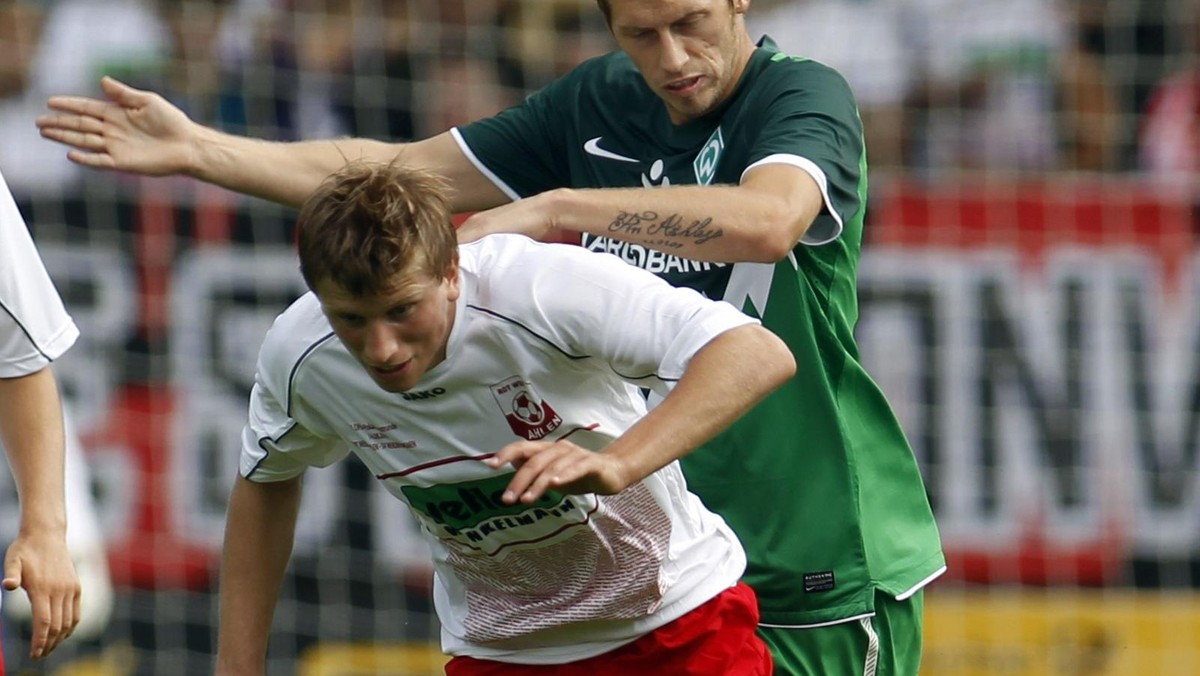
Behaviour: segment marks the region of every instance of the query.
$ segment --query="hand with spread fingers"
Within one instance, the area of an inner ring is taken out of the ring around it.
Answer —
[[[203,128],[189,119],[185,113],[158,94],[137,89],[106,76],[100,83],[107,100],[73,96],[56,96],[49,99],[48,106],[54,112],[38,117],[37,124],[42,136],[70,147],[68,158],[78,164],[92,168],[120,170],[155,176],[187,172],[193,163],[191,155],[195,147],[191,140]]]
[[[625,466],[616,457],[585,449],[567,440],[553,441],[524,441],[508,444],[485,462],[496,469],[508,463],[518,469],[501,498],[507,504],[514,504],[519,501],[526,504],[534,503],[551,490],[569,494],[595,493],[605,495],[616,494],[630,485]]]

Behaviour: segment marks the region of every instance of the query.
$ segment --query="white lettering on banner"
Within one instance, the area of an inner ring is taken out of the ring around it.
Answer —
[[[1189,261],[1170,294],[1162,287],[1163,268],[1154,257],[1115,249],[1053,249],[1042,265],[1032,267],[1009,250],[931,251],[874,248],[864,254],[860,277],[861,315],[859,334],[864,361],[895,407],[920,458],[948,550],[1013,551],[1030,532],[1058,544],[1099,541],[1116,525],[1139,554],[1152,556],[1200,553],[1200,409],[1193,403],[1200,394],[1200,286],[1194,274],[1200,261]],[[259,342],[273,317],[304,289],[291,247],[227,247],[185,254],[174,269],[170,343],[174,404],[170,438],[163,446],[170,489],[162,491],[179,538],[217,549]],[[43,247],[53,277],[95,290],[70,306],[85,335],[62,362],[65,389],[92,429],[103,427],[125,342],[135,329],[137,299],[128,262],[120,254],[98,247]],[[137,463],[132,451],[111,438],[89,448],[100,493],[101,520],[107,536],[118,537],[133,527]],[[296,552],[310,552],[334,540],[349,489],[337,471],[317,471],[308,476]],[[411,558],[413,539],[392,529],[412,534],[406,510],[373,482],[367,505],[377,528],[389,529],[373,539],[388,556]],[[646,252],[601,239],[594,243],[647,264]],[[0,515],[16,514],[11,486],[0,487]]]
[[[77,425],[84,429],[96,425],[109,408],[117,379],[112,351],[120,348],[135,328],[138,301],[133,269],[117,248],[99,246],[77,247],[52,244],[39,244],[39,252],[58,289],[64,294],[66,307],[80,331],[78,342],[55,363],[56,376],[72,405],[71,413]]]
[[[176,454],[171,475],[172,513],[188,534],[216,545],[221,541],[229,482],[236,475],[240,444],[240,434],[245,421],[249,392],[253,383],[258,347],[277,314],[306,290],[294,251],[286,247],[194,250],[182,257],[176,266],[170,308],[172,387],[177,403],[172,446]],[[332,518],[331,510],[305,510],[296,526],[298,546],[321,538],[333,525],[313,521]]]
[[[860,278],[862,309],[859,334],[865,362],[895,405],[922,464],[947,548],[1014,549],[1022,537],[1034,535],[1059,543],[1105,540],[1116,527],[1143,554],[1187,554],[1200,547],[1200,476],[1197,459],[1200,412],[1190,403],[1199,390],[1196,309],[1186,302],[1200,298],[1189,270],[1180,283],[1181,293],[1168,298],[1161,285],[1162,267],[1151,257],[1114,251],[1058,249],[1050,255],[1039,273],[1028,272],[1012,252],[921,253],[875,250],[864,256]]]
[[[705,271],[723,267],[728,264],[693,260],[620,240],[606,237],[583,234],[582,245],[588,250],[615,255],[633,266],[643,268],[657,274],[682,273],[696,271]]]

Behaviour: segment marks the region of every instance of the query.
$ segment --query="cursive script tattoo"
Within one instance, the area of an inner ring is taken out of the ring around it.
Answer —
[[[634,214],[626,212],[620,212],[614,221],[609,224],[608,230],[615,233],[636,234],[642,234],[642,224],[645,222],[653,223],[657,216],[656,212],[644,212],[640,214]]]
[[[688,225],[684,226],[682,217],[678,214],[673,214],[665,219],[660,223],[654,223],[647,228],[647,235],[658,235],[676,239],[690,239],[699,245],[723,235],[723,230],[718,227],[712,227],[712,220],[710,216],[703,219],[694,221]]]
[[[661,220],[656,212],[647,211],[639,213],[620,212],[608,227],[609,232],[630,235],[644,235],[643,239],[645,244],[675,249],[684,246],[682,240],[690,240],[698,245],[723,236],[723,229],[712,225],[711,217],[693,221],[687,225],[683,225],[683,218],[678,214],[673,214]]]

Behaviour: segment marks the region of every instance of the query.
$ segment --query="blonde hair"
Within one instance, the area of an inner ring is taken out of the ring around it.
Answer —
[[[297,237],[301,272],[310,290],[326,279],[353,295],[384,293],[393,289],[400,276],[422,272],[439,277],[446,277],[457,260],[457,240],[444,177],[429,171],[376,162],[352,161],[325,180],[303,205],[297,220]]]

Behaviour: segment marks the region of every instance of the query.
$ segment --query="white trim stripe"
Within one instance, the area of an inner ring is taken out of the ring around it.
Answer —
[[[845,618],[840,618],[835,620],[813,624],[795,625],[789,625],[765,623],[760,622],[758,626],[766,628],[787,629],[811,629],[837,625],[856,621],[860,621],[874,617],[875,613],[872,612]]]
[[[831,215],[837,225],[836,230],[825,237],[818,238],[809,236],[807,232],[801,239],[801,243],[811,246],[818,246],[837,240],[844,228],[842,216],[835,209],[829,196],[828,185],[828,180],[822,169],[813,161],[800,156],[783,153],[779,153],[765,157],[750,165],[743,171],[739,182],[744,180],[747,173],[756,168],[768,164],[786,164],[797,167],[809,174],[817,182],[827,212]]]
[[[458,145],[460,149],[471,163],[486,177],[490,180],[510,198],[514,202],[522,199],[518,193],[485,165],[478,158],[470,148],[457,128],[450,128],[450,133]]]
[[[942,567],[910,589],[903,592],[895,597],[897,601],[902,601],[907,599],[912,596],[939,576],[946,572],[947,566],[943,565]]]
[[[863,676],[875,676],[877,672],[880,649],[880,643],[878,635],[874,629],[871,618],[862,618],[860,623],[867,635],[868,639],[867,651],[864,660],[864,665]]]
[[[766,628],[789,629],[808,629],[824,627],[856,621],[862,621],[874,617],[875,612],[867,613],[820,623],[791,625],[764,623],[760,622],[758,626]],[[911,588],[894,597],[898,601],[905,601],[942,574],[946,572],[947,566],[943,566]]]

